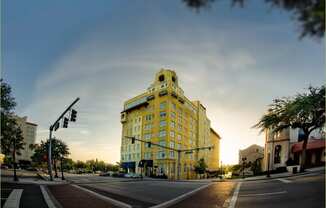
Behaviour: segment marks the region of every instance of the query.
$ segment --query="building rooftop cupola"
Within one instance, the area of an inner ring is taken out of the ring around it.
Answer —
[[[168,69],[162,69],[156,74],[155,78],[154,85],[158,85],[163,83],[167,83],[168,85],[172,84],[176,86],[178,86],[178,78],[175,72],[175,71]]]

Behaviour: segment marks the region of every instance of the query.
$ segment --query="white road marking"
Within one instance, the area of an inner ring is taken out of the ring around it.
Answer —
[[[13,190],[10,194],[6,201],[5,200],[4,208],[19,208],[20,202],[21,197],[23,192],[23,189],[13,189]]]
[[[49,194],[44,186],[45,185],[40,185],[40,187],[43,197],[45,201],[48,206],[48,208],[56,208],[56,207],[55,203],[54,203],[49,195]]]
[[[275,180],[278,180],[284,183],[291,183],[292,181],[286,179],[280,178]]]
[[[251,194],[239,195],[242,197],[247,197],[258,196],[262,196],[273,195],[284,194],[288,192],[286,191],[281,191],[279,192],[273,192],[265,193]]]
[[[241,182],[240,181],[237,185],[237,187],[236,187],[230,202],[229,207],[230,208],[234,208],[237,200],[241,184],[243,183]]]
[[[119,201],[114,199],[100,194],[85,188],[74,184],[72,184],[72,186],[89,193],[96,197],[108,202],[112,203],[112,204],[117,206],[121,208],[132,208],[132,206],[123,202]]]
[[[149,208],[166,208],[171,206],[187,198],[201,190],[206,188],[211,185],[212,185],[212,183],[208,183],[210,184],[207,184],[191,191],[177,197],[168,201],[162,203],[157,205],[155,205]]]

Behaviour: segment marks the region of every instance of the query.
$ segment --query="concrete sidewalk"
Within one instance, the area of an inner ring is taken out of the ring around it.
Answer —
[[[322,167],[318,167],[307,169],[306,168],[305,172],[301,172],[294,174],[291,172],[287,172],[275,174],[270,174],[270,178],[269,179],[266,175],[258,176],[248,177],[244,179],[230,179],[228,180],[244,181],[248,181],[263,180],[270,179],[283,178],[295,176],[310,174],[316,172],[325,172],[325,168],[323,165]]]

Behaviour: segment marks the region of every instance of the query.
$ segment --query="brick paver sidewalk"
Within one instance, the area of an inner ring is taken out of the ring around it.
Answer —
[[[116,208],[118,207],[111,204],[110,203],[98,198],[97,197],[77,188],[67,184],[63,185],[54,185],[48,186],[49,191],[50,191],[53,196],[60,204],[63,208],[89,208],[93,207],[100,208]]]

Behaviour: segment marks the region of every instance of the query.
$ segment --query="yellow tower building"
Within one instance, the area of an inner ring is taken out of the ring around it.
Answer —
[[[122,132],[121,149],[121,163],[123,168],[129,172],[142,173],[148,176],[166,176],[169,178],[176,179],[178,174],[181,179],[191,179],[196,177],[194,170],[194,166],[199,158],[204,158],[208,166],[208,170],[217,170],[219,162],[219,143],[220,137],[210,126],[210,121],[206,115],[206,108],[198,101],[191,101],[185,97],[183,91],[178,84],[178,77],[174,71],[166,69],[161,69],[156,75],[154,81],[147,90],[147,91],[131,99],[127,100],[124,104],[124,109],[121,113]],[[199,147],[211,147],[204,150],[192,151],[182,151],[178,156],[178,151],[173,151],[173,149],[180,150],[188,150],[197,148]],[[141,142],[136,140],[134,142],[126,137],[133,137],[150,143]],[[158,144],[171,149],[162,148],[158,146],[149,144]]]

